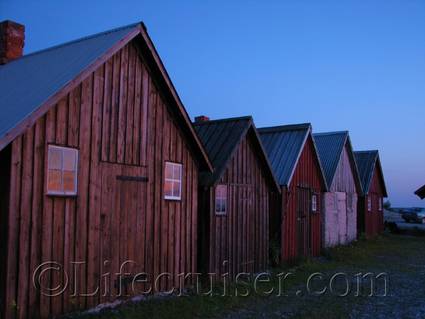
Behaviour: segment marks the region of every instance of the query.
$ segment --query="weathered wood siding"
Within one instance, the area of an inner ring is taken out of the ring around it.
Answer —
[[[208,256],[204,260],[208,266],[208,271],[218,274],[228,273],[232,276],[241,272],[255,273],[266,269],[268,265],[269,241],[269,195],[272,191],[271,182],[266,175],[264,166],[259,159],[257,150],[252,140],[251,131],[240,144],[219,183],[228,185],[228,203],[226,215],[215,215],[215,188],[207,189],[200,215],[209,218],[207,235],[209,239],[203,249],[208,249]]]
[[[10,174],[11,148],[10,146],[0,152],[0,256],[2,256],[3,262],[0,263],[0,317],[2,316],[4,307],[4,303],[6,284],[6,268],[5,257],[7,254],[7,237],[8,215],[9,210],[8,203],[9,205],[10,178]]]
[[[318,201],[318,209],[316,213],[308,213],[306,216],[309,231],[308,238],[311,256],[318,256],[321,251],[321,195],[324,190],[323,180],[322,182],[320,167],[315,152],[311,135],[306,142],[296,167],[292,180],[288,189],[284,189],[283,193],[284,199],[282,210],[283,214],[281,240],[282,244],[281,250],[282,261],[292,261],[300,257],[304,257],[298,255],[298,246],[302,244],[298,242],[297,229],[298,225],[297,214],[300,208],[298,203],[297,192],[298,187],[309,189],[311,193],[316,193]]]
[[[369,192],[366,196],[364,196],[359,200],[358,215],[359,227],[358,231],[365,233],[366,237],[370,238],[376,236],[384,231],[383,206],[381,212],[379,209],[379,200],[382,200],[384,192],[381,182],[383,180],[380,172],[375,165],[374,171]],[[372,209],[368,212],[368,200],[369,196],[371,199]]]
[[[329,191],[334,192],[357,193],[356,186],[355,178],[354,177],[352,163],[351,165],[347,144],[346,144],[343,151],[335,173],[334,179],[331,185]]]
[[[115,298],[120,293],[116,274],[124,261],[131,260],[135,262],[124,266],[122,270],[130,276],[145,271],[151,284],[154,276],[162,272],[174,274],[196,271],[197,241],[198,164],[156,83],[155,76],[139,56],[136,44],[131,42],[90,75],[22,135],[13,141],[11,156],[10,203],[8,229],[6,311],[5,318],[46,317],[78,309],[84,309]],[[78,197],[53,197],[45,195],[47,147],[50,144],[79,148]],[[163,200],[164,162],[167,160],[183,163],[182,201]],[[56,287],[68,279],[69,287],[56,297],[43,296],[32,284],[32,277],[37,265],[53,260],[62,266],[61,270],[44,273],[41,284],[46,287]],[[162,291],[178,281],[176,277],[160,280],[158,288]],[[75,277],[72,263],[80,262]],[[137,292],[148,287],[139,284]],[[76,284],[78,297],[72,296]],[[121,293],[130,292],[128,284]],[[94,294],[89,297],[80,294]],[[116,176],[131,177],[121,179]]]
[[[347,244],[357,238],[357,195],[356,184],[352,165],[350,161],[349,154],[348,145],[346,144],[340,158],[329,192],[325,193],[323,197],[323,218],[322,223],[323,227],[323,243],[324,247],[330,247]]]

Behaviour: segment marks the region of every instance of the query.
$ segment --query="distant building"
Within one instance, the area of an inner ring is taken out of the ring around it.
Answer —
[[[425,197],[425,185],[423,185],[423,186],[419,188],[419,189],[415,191],[415,194],[421,198],[422,199],[424,199]]]

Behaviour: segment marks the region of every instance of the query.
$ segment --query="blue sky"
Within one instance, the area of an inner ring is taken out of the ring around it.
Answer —
[[[102,1],[0,0],[0,20],[11,19],[26,25],[26,53],[111,28],[143,20],[191,117],[202,114],[215,118],[252,114],[258,127],[290,123],[312,122],[315,132],[350,130],[354,149],[379,149],[391,202],[395,206],[408,205],[425,206],[413,193],[425,180],[425,0],[341,1],[204,1]]]

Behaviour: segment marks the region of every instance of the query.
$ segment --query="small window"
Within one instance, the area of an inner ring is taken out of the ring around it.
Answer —
[[[164,189],[165,199],[170,200],[181,200],[182,178],[182,165],[177,163],[169,162],[165,162],[165,182]]]
[[[372,200],[370,196],[368,198],[368,211],[371,212],[372,210]]]
[[[216,187],[215,196],[215,209],[216,215],[225,215],[227,212],[227,186],[225,185],[219,185]]]
[[[312,212],[317,212],[317,194],[313,194],[311,198],[311,206]]]
[[[379,211],[382,211],[382,205],[383,207],[382,202],[382,198],[380,197],[378,197],[378,207]]]
[[[77,195],[78,160],[78,150],[70,148],[48,145],[48,165],[47,188],[47,195],[68,196],[73,196]]]

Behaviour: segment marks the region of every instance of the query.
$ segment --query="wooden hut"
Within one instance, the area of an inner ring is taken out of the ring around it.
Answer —
[[[258,129],[270,162],[281,189],[281,194],[273,197],[271,203],[271,209],[270,226],[271,240],[277,241],[280,247],[281,262],[291,262],[299,258],[319,255],[321,251],[321,194],[328,189],[312,134],[312,128],[310,124],[299,124]]]
[[[314,134],[314,138],[325,175],[329,190],[323,194],[322,207],[322,243],[323,247],[330,247],[347,244],[357,239],[357,206],[358,196],[362,194],[362,190],[357,167],[348,131],[341,132],[333,132]]]
[[[84,309],[124,296],[167,289],[179,282],[177,274],[197,271],[197,241],[198,179],[200,170],[209,171],[212,167],[202,145],[143,24],[139,23],[101,33],[21,57],[14,55],[13,45],[23,43],[23,26],[7,22],[2,24],[0,39],[8,41],[7,50],[13,50],[1,60],[6,63],[0,67],[0,153],[1,281],[2,318],[52,317],[65,312]],[[154,281],[161,272],[171,274]],[[45,266],[55,267],[47,272]]]
[[[269,230],[269,198],[271,193],[279,193],[279,186],[276,181],[264,151],[258,134],[251,117],[243,117],[209,121],[206,117],[198,117],[194,124],[196,130],[205,147],[212,162],[214,169],[212,173],[206,172],[201,174],[200,213],[199,219],[201,223],[200,230],[200,263],[206,272],[218,274],[228,273],[231,277],[240,272],[255,273],[266,270],[268,264]]]
[[[383,208],[383,198],[388,196],[387,195],[386,187],[382,168],[379,157],[379,153],[376,149],[371,151],[358,151],[354,152],[361,180],[363,192],[363,196],[360,197],[358,204],[358,233],[364,233],[368,237],[373,237],[384,231]]]

